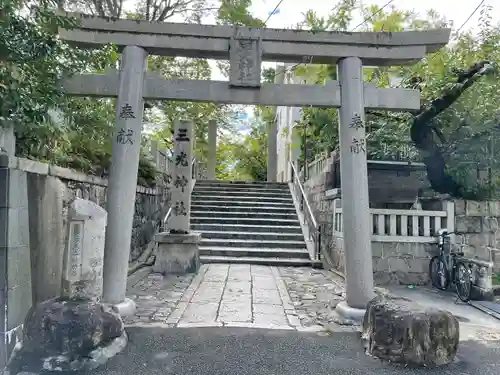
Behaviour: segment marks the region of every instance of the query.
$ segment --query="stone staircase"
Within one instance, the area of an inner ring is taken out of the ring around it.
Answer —
[[[211,181],[197,180],[192,194],[191,213],[191,230],[203,233],[200,248],[201,263],[239,263],[286,266],[309,266],[318,263],[311,260],[309,255],[288,184],[281,183],[224,181]]]

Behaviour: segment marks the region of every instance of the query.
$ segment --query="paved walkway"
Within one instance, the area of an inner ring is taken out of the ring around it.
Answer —
[[[275,329],[318,332],[325,335],[335,332],[347,332],[358,331],[360,327],[343,325],[335,311],[336,304],[344,299],[344,280],[329,271],[309,268],[285,267],[273,267],[246,265],[211,264],[202,266],[198,275],[188,275],[164,277],[158,274],[144,274],[142,279],[131,283],[127,294],[137,302],[137,311],[135,316],[125,320],[126,326],[178,328],[199,327],[231,327]],[[408,298],[425,305],[446,309],[456,315],[460,322],[461,340],[500,340],[500,321],[468,305],[457,303],[454,295],[423,287],[412,289],[402,286],[389,288],[389,292]]]
[[[290,329],[301,330],[308,329],[303,327],[288,293],[286,285],[277,267],[242,265],[210,264],[202,266],[200,272],[192,279],[188,276],[173,278],[163,278],[159,275],[151,274],[132,288],[129,294],[136,300],[138,309],[135,317],[126,321],[128,325],[145,324],[155,322],[172,327],[214,327],[218,326],[256,328]],[[174,304],[177,297],[178,303]]]

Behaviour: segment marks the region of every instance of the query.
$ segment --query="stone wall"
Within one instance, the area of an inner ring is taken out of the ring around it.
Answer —
[[[466,258],[492,263],[494,273],[500,272],[500,233],[498,229],[498,222],[500,218],[500,201],[479,202],[475,201],[454,200],[452,207],[455,213],[453,222],[447,229],[456,232],[455,239],[455,245],[461,246]],[[373,239],[372,246],[374,279],[376,284],[381,285],[386,284],[423,285],[428,283],[428,267],[430,258],[438,253],[437,245],[426,240],[418,242],[413,239],[405,241],[403,236],[399,241],[383,241],[379,239]],[[343,274],[345,261],[343,245],[343,238],[336,238],[333,233],[333,224],[324,226],[327,232],[323,233],[322,249],[328,266]],[[432,209],[441,210],[444,202],[439,199],[432,202],[423,202],[424,209]],[[330,222],[333,222],[333,215],[330,215]],[[340,204],[340,200],[336,200],[336,204]],[[330,199],[326,195],[325,200]]]
[[[496,249],[500,248],[500,232],[498,229],[498,224],[500,220],[500,201],[486,201],[482,202],[465,200],[455,200],[455,231],[457,232],[456,239],[457,244],[464,243],[463,251],[466,257],[493,262],[493,272],[500,272],[500,252]]]
[[[474,201],[454,200],[455,214],[454,225],[450,229],[456,231],[455,242],[460,245],[464,241],[463,250],[467,258],[493,262],[493,272],[500,273],[500,251],[494,249],[500,248],[500,233],[497,229],[500,218],[500,201],[478,202]],[[431,257],[437,253],[436,244],[412,242],[373,242],[372,244],[374,274],[375,282],[379,284],[424,284],[428,282],[428,263]],[[339,272],[344,273],[344,263],[343,240],[334,237],[333,218],[333,210],[334,198],[340,198],[340,189],[331,189],[337,184],[339,175],[335,168],[334,155],[328,159],[326,170],[310,178],[303,184],[313,211],[321,227],[321,247],[324,263]],[[416,184],[415,192],[425,186],[425,173],[419,167],[406,167],[406,172],[400,168],[372,168],[369,178],[371,208],[398,208],[398,202],[413,202],[416,197],[410,194],[412,181]],[[443,198],[422,200],[422,209],[443,210]],[[389,188],[399,188],[401,181],[404,194],[393,194]],[[372,197],[376,191],[377,198]]]
[[[31,262],[33,285],[33,300],[37,302],[53,297],[59,293],[61,282],[62,262],[64,251],[66,233],[67,211],[68,202],[73,198],[77,197],[90,200],[105,208],[106,200],[107,180],[95,176],[91,176],[68,169],[21,158],[17,158],[11,167],[26,172],[28,183],[29,219],[31,251]],[[170,196],[169,191],[160,183],[156,188],[137,187],[134,221],[130,253],[130,261],[135,260],[152,240],[167,210]]]
[[[424,285],[428,283],[428,276],[429,262],[431,257],[438,254],[436,244],[429,243],[407,242],[390,242],[372,241],[372,255],[374,281],[376,285],[398,284],[407,285]],[[343,246],[343,238],[335,238],[334,245],[329,250],[329,256],[332,261],[331,267],[342,274],[345,272],[345,260]]]

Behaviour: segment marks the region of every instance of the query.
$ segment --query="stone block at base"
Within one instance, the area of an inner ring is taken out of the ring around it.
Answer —
[[[335,310],[341,320],[345,321],[342,323],[345,325],[361,325],[366,311],[365,309],[361,309],[355,308],[349,306],[346,301],[342,301],[337,304]]]
[[[113,306],[92,301],[74,300],[63,298],[55,298],[41,303],[31,308],[25,320],[22,335],[22,341],[17,344],[7,367],[7,373],[13,375],[25,371],[37,373],[44,371],[78,371],[94,369],[124,349],[127,343],[127,337],[122,320]]]
[[[416,366],[434,367],[451,363],[457,353],[459,342],[459,323],[455,316],[447,311],[429,308],[406,299],[378,296],[369,302],[363,322],[362,336],[367,353],[377,358],[393,362]]]
[[[126,299],[122,302],[114,305],[114,306],[122,318],[125,317],[129,317],[134,315],[136,311],[136,305],[135,303],[132,299],[128,298],[124,298]]]
[[[200,268],[199,245],[201,238],[201,233],[191,232],[184,234],[176,234],[164,232],[156,235],[155,239],[158,245],[155,263],[152,271],[164,274],[177,274],[196,273]]]

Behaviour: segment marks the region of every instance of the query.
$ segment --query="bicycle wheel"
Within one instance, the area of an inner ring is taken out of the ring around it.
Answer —
[[[464,302],[469,302],[470,298],[472,286],[472,282],[471,278],[470,271],[464,263],[458,262],[456,265],[455,274],[455,278],[454,283],[455,281],[456,292],[459,298]]]
[[[440,256],[434,256],[431,260],[429,264],[429,273],[431,281],[434,287],[441,290],[447,290],[449,285],[450,279],[450,274],[443,260]]]

